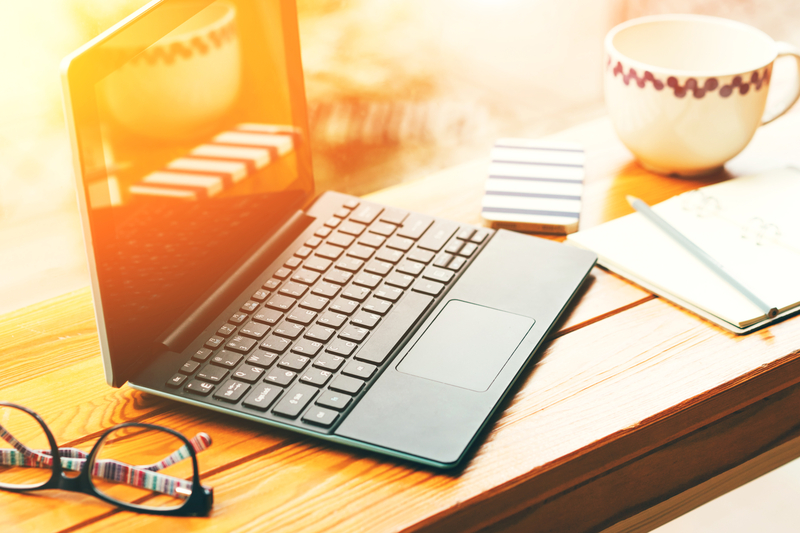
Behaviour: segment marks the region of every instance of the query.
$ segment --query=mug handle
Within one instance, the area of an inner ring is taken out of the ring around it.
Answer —
[[[781,108],[777,112],[773,112],[770,116],[762,118],[761,126],[771,122],[786,113],[800,98],[800,49],[786,42],[776,42],[778,50],[777,57],[794,55],[797,62],[797,75],[795,79],[795,83],[791,94],[786,100]]]

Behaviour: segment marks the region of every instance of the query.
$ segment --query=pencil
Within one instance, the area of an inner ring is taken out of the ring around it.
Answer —
[[[751,291],[727,272],[721,264],[657,214],[643,201],[635,197],[628,195],[627,200],[632,207],[674,240],[687,251],[699,260],[713,272],[762,310],[768,318],[774,318],[778,313],[778,309],[770,306],[760,299]]]

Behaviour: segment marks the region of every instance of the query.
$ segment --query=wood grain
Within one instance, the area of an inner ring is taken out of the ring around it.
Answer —
[[[656,506],[766,453],[797,436],[800,423],[800,319],[790,319],[745,337],[736,337],[600,269],[594,270],[578,301],[561,320],[536,363],[524,373],[462,470],[444,473],[315,440],[134,391],[128,387],[112,390],[104,381],[87,290],[0,318],[0,398],[24,403],[42,414],[61,443],[89,448],[102,431],[121,421],[140,420],[167,425],[189,435],[206,430],[215,443],[199,456],[204,482],[215,488],[216,504],[209,518],[161,518],[123,512],[88,497],[52,491],[35,495],[0,493],[0,529],[12,531],[167,531],[175,529],[198,531],[596,531],[620,523],[632,528],[647,507]],[[606,119],[564,133],[560,138],[584,142],[591,155],[583,224],[593,225],[628,212],[623,195],[633,193],[654,202],[696,185],[686,180],[660,178],[640,170],[615,138]],[[486,162],[475,162],[369,196],[372,200],[477,224]]]

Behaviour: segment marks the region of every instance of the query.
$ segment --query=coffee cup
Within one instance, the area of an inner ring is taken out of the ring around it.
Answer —
[[[759,126],[770,122],[787,111],[800,96],[800,83],[796,83],[791,94],[768,115],[764,114],[775,58],[787,55],[796,56],[800,78],[800,50],[786,43],[776,42],[760,30],[738,22],[720,18],[696,15],[659,15],[630,20],[613,28],[605,38],[605,98],[612,122],[619,137],[646,170],[662,174],[682,176],[695,176],[714,172],[746,146]]]

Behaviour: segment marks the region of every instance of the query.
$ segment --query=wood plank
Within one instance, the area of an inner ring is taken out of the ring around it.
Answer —
[[[527,377],[467,467],[456,476],[435,473],[368,454],[320,445],[303,438],[211,475],[208,482],[218,490],[213,527],[284,526],[290,530],[402,529],[426,520],[434,530],[464,531],[484,526],[578,487],[705,425],[761,398],[774,386],[782,386],[788,372],[800,380],[800,364],[788,365],[798,357],[785,357],[787,345],[797,344],[800,332],[790,320],[771,327],[768,335],[738,338],[711,331],[703,322],[659,300],[654,300],[552,341],[543,360]],[[185,429],[208,424],[206,412],[178,407],[166,419]],[[265,448],[257,435],[234,436],[230,428],[247,432],[241,420],[225,421],[221,443],[244,438],[256,452]],[[740,398],[741,384],[763,375],[777,380],[775,385],[760,383]],[[313,525],[299,518],[284,522],[282,517],[296,516],[298,508],[307,508],[306,515]],[[335,504],[347,509],[346,516],[326,515]],[[199,520],[189,527],[203,530],[213,523]],[[126,527],[102,520],[97,527]],[[529,455],[519,453],[519,442],[525,442]],[[622,332],[630,332],[627,344],[619,341]],[[240,457],[249,457],[245,443]],[[286,499],[281,489],[299,501]],[[628,490],[642,490],[634,483]],[[192,421],[179,419],[188,413]],[[659,395],[651,394],[658,383]]]

